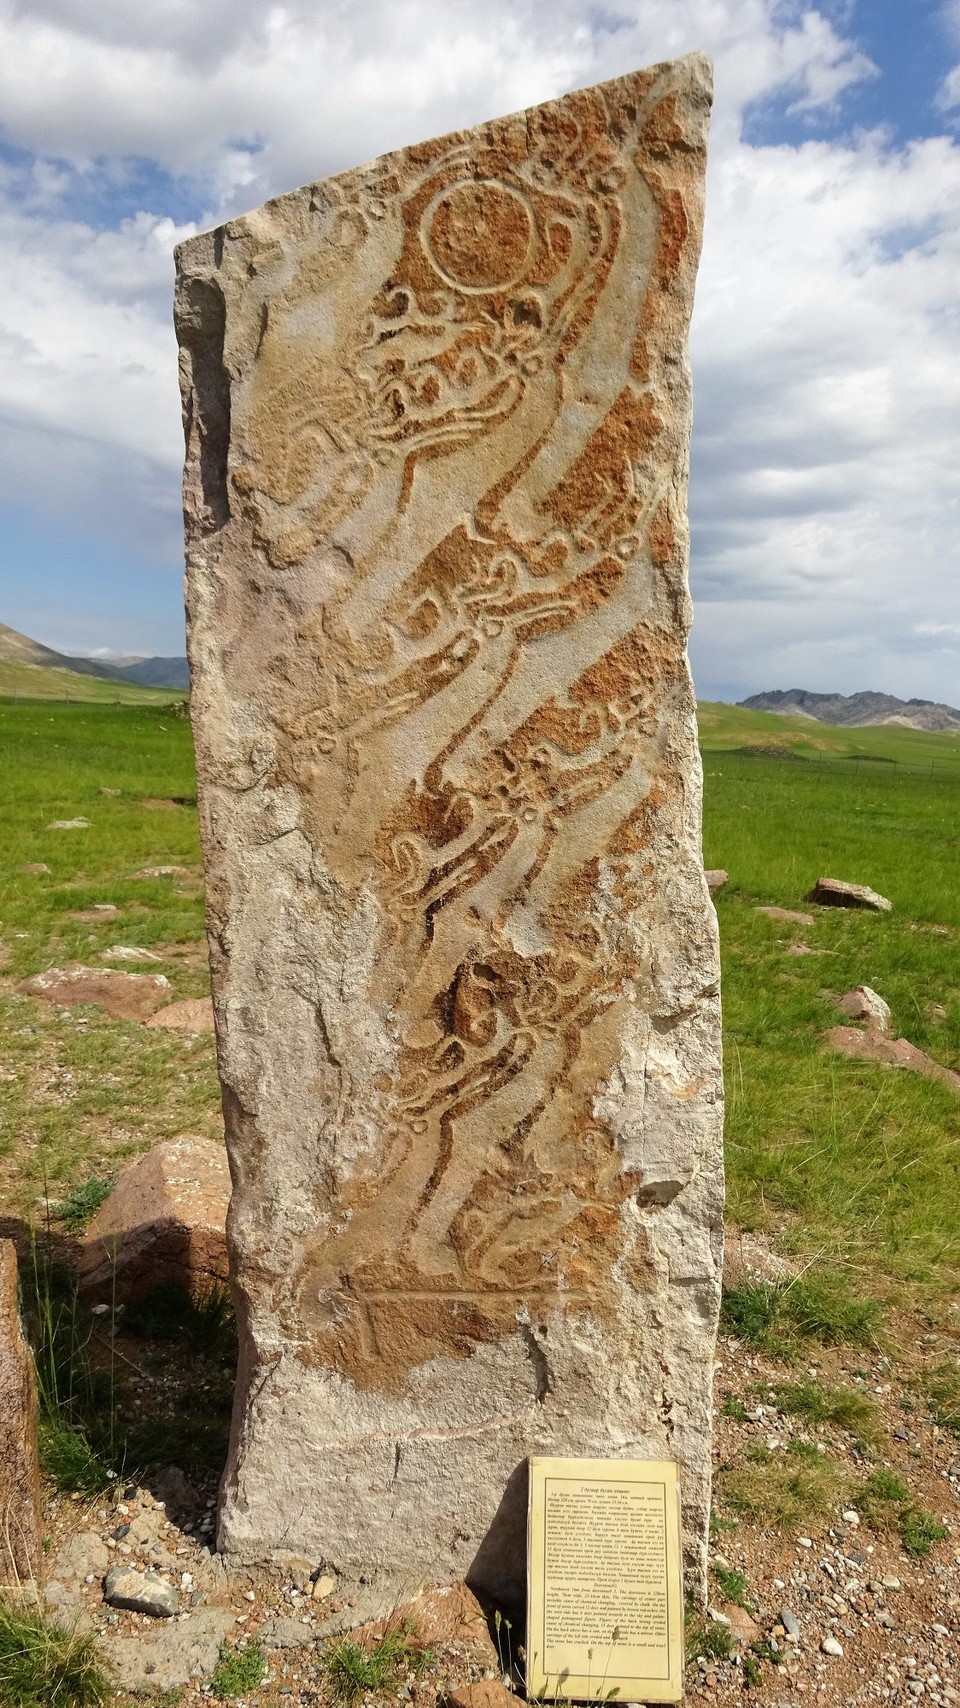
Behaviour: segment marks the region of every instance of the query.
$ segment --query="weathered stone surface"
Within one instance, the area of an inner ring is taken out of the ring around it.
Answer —
[[[40,1542],[41,1488],[37,1446],[37,1393],[33,1360],[22,1333],[18,1305],[18,1274],[16,1250],[11,1241],[0,1241],[0,1584],[30,1580],[38,1576],[42,1555]]]
[[[711,894],[725,887],[729,879],[729,873],[724,869],[709,869],[704,872],[708,887]]]
[[[315,1641],[315,1631],[307,1624],[291,1617],[277,1616],[266,1621],[260,1634],[264,1645],[268,1648],[285,1649],[307,1647]]]
[[[677,1456],[682,1466],[690,1589],[702,1592],[709,1487],[710,1383],[720,1272],[721,1144],[717,929],[703,873],[695,709],[685,655],[689,385],[686,340],[700,240],[710,66],[697,55],[398,153],[293,194],[180,247],[177,315],[185,408],[189,637],[219,1061],[235,1181],[229,1233],[241,1307],[242,1365],[218,1540],[233,1558],[310,1554],[348,1579],[375,1569],[402,1584],[463,1576],[505,1600],[524,1586],[525,1462],[528,1453]]]
[[[64,1543],[52,1562],[52,1575],[54,1580],[67,1585],[71,1585],[89,1576],[102,1577],[110,1565],[110,1552],[96,1531],[75,1532]]]
[[[821,877],[804,899],[821,905],[864,909],[881,912],[891,912],[893,903],[868,886],[856,884],[828,877]]]
[[[221,1643],[237,1631],[235,1616],[226,1609],[202,1608],[195,1613],[164,1626],[143,1629],[131,1638],[108,1633],[100,1637],[103,1653],[119,1684],[132,1691],[157,1694],[188,1684],[211,1673],[216,1666]]]
[[[227,1281],[226,1218],[231,1188],[226,1151],[210,1140],[187,1136],[158,1144],[126,1169],[89,1224],[77,1257],[78,1279],[85,1293],[124,1303],[140,1298],[159,1284],[177,1280],[194,1293]]]

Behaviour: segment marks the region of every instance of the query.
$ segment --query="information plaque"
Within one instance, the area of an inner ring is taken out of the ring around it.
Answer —
[[[679,1702],[683,1693],[683,1622],[677,1470],[674,1462],[533,1457],[530,1461],[528,1552],[527,1696],[605,1702]]]

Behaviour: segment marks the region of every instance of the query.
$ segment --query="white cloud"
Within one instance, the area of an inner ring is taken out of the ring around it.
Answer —
[[[672,54],[706,46],[718,65],[708,222],[694,330],[696,425],[692,503],[698,618],[694,651],[704,688],[875,686],[957,700],[951,651],[960,622],[956,550],[960,335],[955,286],[960,260],[960,148],[947,136],[897,148],[881,133],[791,147],[750,147],[741,139],[743,114],[774,103],[808,119],[833,111],[844,92],[876,71],[824,11],[778,0],[621,0],[608,15],[568,0],[416,0],[267,4],[262,0],[99,0],[0,0],[0,103],[8,141],[27,152],[27,163],[0,169],[0,345],[0,434],[9,453],[9,493],[39,506],[52,501],[141,551],[167,552],[176,585],[180,432],[169,309],[174,198],[210,220],[404,142],[487,117]],[[130,159],[152,162],[143,213],[113,224],[108,213]],[[86,210],[100,192],[106,229],[69,215],[74,195]]]

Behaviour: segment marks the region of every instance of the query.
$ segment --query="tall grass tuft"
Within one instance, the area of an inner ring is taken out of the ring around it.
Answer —
[[[108,1700],[109,1684],[101,1664],[93,1637],[53,1622],[36,1610],[16,1606],[0,1598],[0,1703],[3,1708],[99,1708]]]
[[[805,1274],[784,1282],[750,1281],[723,1294],[722,1319],[726,1327],[752,1346],[775,1355],[789,1355],[803,1340],[816,1340],[824,1344],[866,1344],[875,1340],[879,1318],[879,1304],[855,1298],[843,1276]]]
[[[45,1475],[62,1491],[93,1495],[107,1487],[115,1478],[114,1461],[117,1450],[117,1400],[112,1348],[107,1370],[100,1367],[92,1356],[93,1316],[78,1294],[72,1275],[65,1267],[50,1260],[35,1240],[22,1278],[25,1327],[33,1349],[37,1380],[39,1409],[38,1434],[41,1465]]]

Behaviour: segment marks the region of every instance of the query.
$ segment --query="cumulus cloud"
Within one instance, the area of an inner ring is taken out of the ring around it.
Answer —
[[[0,0],[0,104],[10,156],[0,167],[0,262],[7,286],[0,304],[0,448],[9,451],[9,491],[23,503],[58,503],[86,527],[107,529],[141,555],[170,554],[172,589],[179,575],[177,492],[180,434],[169,310],[172,243],[192,224],[211,223],[279,191],[395,147],[696,47],[712,51],[718,71],[707,232],[695,320],[694,585],[700,602],[694,654],[701,688],[722,694],[793,683],[816,688],[870,686],[951,699],[960,597],[948,572],[958,508],[956,433],[960,387],[960,330],[955,291],[960,245],[960,149],[948,134],[895,148],[884,133],[844,134],[837,125],[845,96],[878,73],[831,7],[783,0],[617,0],[607,12],[566,0],[426,0],[266,4],[264,0],[99,0]],[[751,147],[757,117],[779,113],[804,121],[810,141]],[[944,16],[960,29],[960,0]]]

